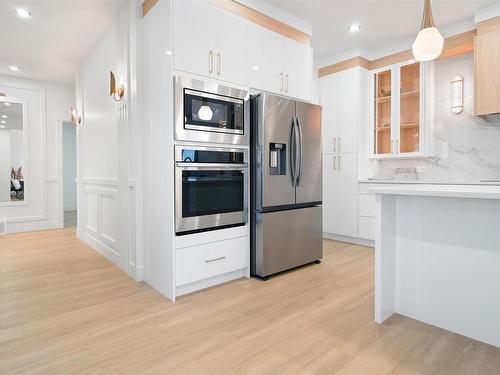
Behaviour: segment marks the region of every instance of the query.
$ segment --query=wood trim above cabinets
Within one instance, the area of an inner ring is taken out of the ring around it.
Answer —
[[[145,0],[142,5],[143,9],[143,16],[145,16],[156,4],[159,0]]]
[[[266,28],[303,44],[310,44],[310,35],[307,34],[284,23],[262,13],[237,2],[233,0],[211,0],[216,6],[242,18]]]
[[[477,35],[482,35],[486,33],[500,29],[500,16],[479,23],[477,27]]]
[[[240,17],[246,20],[259,25],[303,44],[309,45],[310,43],[311,36],[282,22],[277,20],[258,11],[248,7],[233,0],[212,0],[211,2],[221,9]],[[143,16],[145,16],[154,6],[159,0],[145,0],[143,3]]]
[[[336,64],[330,65],[323,68],[319,69],[319,77],[320,77],[336,73],[345,70],[355,67],[360,66],[370,70],[370,61],[362,57],[355,57],[350,59],[349,59]]]
[[[339,72],[357,66],[363,67],[369,70],[373,70],[405,61],[413,59],[413,54],[411,49],[410,49],[369,61],[370,60],[360,57],[356,57],[327,66],[319,69],[319,77],[320,77]],[[447,58],[465,53],[474,51],[474,39],[476,35],[476,30],[469,31],[446,38],[442,54],[439,58]],[[497,24],[500,24],[499,20]]]

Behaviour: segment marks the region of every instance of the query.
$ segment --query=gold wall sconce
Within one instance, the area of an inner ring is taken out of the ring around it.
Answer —
[[[118,102],[121,101],[122,97],[124,96],[125,90],[123,83],[117,86],[116,84],[116,80],[115,76],[112,71],[111,73],[110,71],[110,96],[113,96],[113,99]]]
[[[81,124],[81,115],[78,114],[76,110],[72,107],[70,109],[70,118],[72,123],[78,126],[79,125]]]

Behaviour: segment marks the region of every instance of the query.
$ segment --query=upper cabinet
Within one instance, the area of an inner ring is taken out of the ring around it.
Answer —
[[[312,50],[308,44],[303,44],[225,11],[203,0],[174,0],[174,69],[191,73],[261,90],[310,101],[312,94]]]
[[[250,24],[248,36],[248,61],[247,65],[249,74],[249,85],[253,88],[305,100],[310,102],[312,91],[312,54],[310,46],[306,44],[300,43],[255,24]]]
[[[282,36],[283,46],[283,57],[284,89],[285,95],[309,101],[311,97],[312,89],[312,54],[310,46]]]
[[[500,113],[500,71],[499,67],[500,55],[500,16],[478,24],[476,41],[475,46],[475,114],[479,116]]]
[[[372,156],[378,158],[413,157],[426,156],[430,151],[430,143],[426,141],[425,134],[432,121],[432,113],[426,113],[426,91],[425,82],[431,82],[426,79],[426,65],[414,62],[403,63],[373,71],[371,76],[372,140]],[[431,112],[430,106],[427,112]]]
[[[243,85],[247,85],[246,57],[247,51],[245,44],[248,23],[242,19],[199,0],[174,0],[174,68],[180,70]]]

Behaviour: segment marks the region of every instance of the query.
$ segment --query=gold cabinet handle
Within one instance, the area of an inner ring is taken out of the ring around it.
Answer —
[[[284,74],[282,73],[280,73],[280,91],[283,91],[284,90],[283,85],[284,87]]]
[[[217,75],[220,75],[221,73],[221,56],[220,52],[218,53],[217,54]]]
[[[337,169],[336,166],[336,160],[337,158],[338,157],[334,156],[333,163],[333,169],[336,170]]]
[[[205,260],[205,263],[210,263],[218,261],[225,259],[226,259],[226,256],[224,256],[220,257],[211,259]]]
[[[336,152],[336,148],[338,148],[336,146],[337,138],[334,138],[333,149],[334,152]]]
[[[343,152],[341,150],[341,144],[342,138],[339,138],[338,145],[339,152]]]
[[[341,156],[339,156],[338,159],[338,169],[341,170],[342,169],[341,166]]]
[[[213,73],[213,50],[210,50],[209,55],[209,72],[210,74]]]
[[[288,86],[289,88],[288,81],[288,74],[285,74],[285,91],[287,94],[288,90]]]

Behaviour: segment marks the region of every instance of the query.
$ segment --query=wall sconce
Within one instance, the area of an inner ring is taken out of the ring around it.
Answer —
[[[113,99],[118,102],[121,100],[124,95],[125,89],[123,83],[118,86],[116,86],[116,79],[113,73],[114,72],[110,72],[110,96],[113,96]]]
[[[452,78],[451,85],[451,112],[455,114],[460,114],[463,110],[463,78],[460,74]]]
[[[72,123],[78,126],[79,125],[81,124],[81,115],[78,114],[76,110],[72,107],[70,109],[70,118]]]

